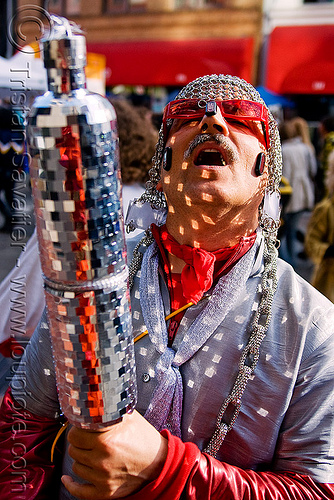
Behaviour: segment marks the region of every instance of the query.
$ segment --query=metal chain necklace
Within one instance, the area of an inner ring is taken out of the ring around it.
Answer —
[[[227,434],[232,428],[239,414],[241,407],[241,400],[247,384],[252,377],[260,355],[260,347],[265,336],[270,323],[273,298],[277,285],[276,270],[277,272],[277,252],[274,243],[270,240],[265,240],[264,257],[265,264],[261,282],[261,299],[253,320],[249,340],[245,348],[242,353],[239,363],[239,371],[231,391],[219,410],[217,418],[215,431],[209,443],[203,451],[204,451],[215,458]],[[231,409],[230,417],[226,416],[228,409]]]

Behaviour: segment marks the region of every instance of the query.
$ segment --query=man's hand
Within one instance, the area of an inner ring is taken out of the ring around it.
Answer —
[[[74,460],[73,471],[89,484],[78,484],[69,476],[63,476],[62,481],[69,492],[77,498],[85,500],[106,500],[125,497],[135,492],[149,482],[157,478],[163,467],[167,454],[168,441],[136,411],[130,415],[125,415],[120,423],[107,428],[101,432],[86,431],[75,427],[71,428],[68,435],[69,447],[69,454]]]

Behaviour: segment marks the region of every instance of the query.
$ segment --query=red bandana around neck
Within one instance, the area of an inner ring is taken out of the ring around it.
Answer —
[[[248,251],[253,244],[256,238],[255,231],[251,236],[241,238],[240,242],[234,246],[221,249],[211,252],[202,249],[180,244],[168,233],[165,225],[159,227],[152,223],[152,233],[160,249],[165,265],[165,271],[170,279],[173,275],[170,269],[167,252],[183,260],[186,264],[181,273],[181,278],[182,294],[186,301],[190,301],[196,304],[202,297],[205,292],[211,288],[214,279],[222,274],[227,268],[227,270]]]

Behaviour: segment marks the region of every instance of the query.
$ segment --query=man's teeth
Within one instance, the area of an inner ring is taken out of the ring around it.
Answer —
[[[197,157],[195,161],[196,166],[197,165],[211,165],[222,166],[226,165],[226,163],[223,158],[220,152],[216,149],[205,149],[207,150],[202,150]]]

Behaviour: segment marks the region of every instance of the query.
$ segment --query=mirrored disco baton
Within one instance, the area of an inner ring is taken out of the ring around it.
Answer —
[[[89,93],[85,87],[86,41],[79,29],[63,18],[51,16],[52,27],[49,37],[42,42],[44,61],[48,77],[48,91],[34,101],[28,121],[28,138],[32,163],[30,170],[40,255],[52,343],[60,405],[70,423],[78,427],[94,430],[118,421],[126,413],[133,411],[136,403],[136,381],[129,294],[127,282],[128,273],[122,211],[121,188],[116,114],[109,101],[97,94]]]

